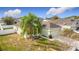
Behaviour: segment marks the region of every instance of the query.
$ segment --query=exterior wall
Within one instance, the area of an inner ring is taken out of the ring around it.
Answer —
[[[47,38],[50,34],[50,21],[48,20],[43,20],[42,23],[42,25],[46,25],[44,29],[44,26],[42,30],[42,35],[47,36]]]
[[[52,37],[58,35],[60,30],[62,29],[60,28],[53,28],[49,29],[43,29],[42,31],[42,35],[49,37],[49,36],[51,33]]]
[[[2,29],[0,31],[0,35],[4,35],[14,33],[18,32],[17,31],[16,26],[12,25],[8,26],[9,25],[6,25],[1,27]],[[4,28],[11,28],[13,29],[8,29],[4,30]]]
[[[14,33],[16,33],[16,30],[12,29],[8,29],[10,30],[0,30],[0,35],[4,35]]]
[[[42,31],[42,35],[47,36],[48,37],[50,33],[50,30],[46,29],[43,29]]]
[[[42,24],[47,26],[44,28],[43,26],[42,35],[49,37],[49,35],[55,36],[56,35],[57,35],[59,30],[61,30],[61,26],[58,25],[53,23],[49,20],[46,20],[42,22]]]

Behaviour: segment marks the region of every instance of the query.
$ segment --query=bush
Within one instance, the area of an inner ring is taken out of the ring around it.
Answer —
[[[5,17],[3,18],[4,22],[8,25],[10,25],[14,24],[15,19],[11,17]]]

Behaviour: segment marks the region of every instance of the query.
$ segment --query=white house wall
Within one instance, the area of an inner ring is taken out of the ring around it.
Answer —
[[[14,33],[17,31],[13,29],[8,29],[10,30],[0,30],[0,35],[4,35]]]
[[[52,28],[50,29],[43,29],[42,31],[42,35],[47,36],[47,37],[51,34],[53,36],[54,36],[58,35],[60,30],[62,29],[58,28]]]
[[[49,33],[47,29],[42,29],[42,35],[47,36],[49,35]]]
[[[13,25],[6,25],[4,26],[0,26],[1,30],[0,31],[0,35],[4,35],[14,33],[18,32],[17,31],[17,27]],[[4,28],[10,28],[12,29],[8,29],[4,30]]]

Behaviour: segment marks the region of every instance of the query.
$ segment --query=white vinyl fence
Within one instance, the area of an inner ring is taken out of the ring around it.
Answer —
[[[4,26],[0,26],[0,35],[4,35],[14,33],[18,32],[17,31],[17,27],[13,25],[2,25]]]

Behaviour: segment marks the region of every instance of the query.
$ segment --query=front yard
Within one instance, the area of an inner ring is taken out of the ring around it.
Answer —
[[[67,49],[70,47],[68,45],[55,40],[54,41],[50,41],[46,39],[43,38],[35,40],[31,40],[25,39],[22,37],[16,34],[9,34],[11,35],[0,36],[0,50],[3,51],[57,51],[55,50],[60,51],[62,51]]]

